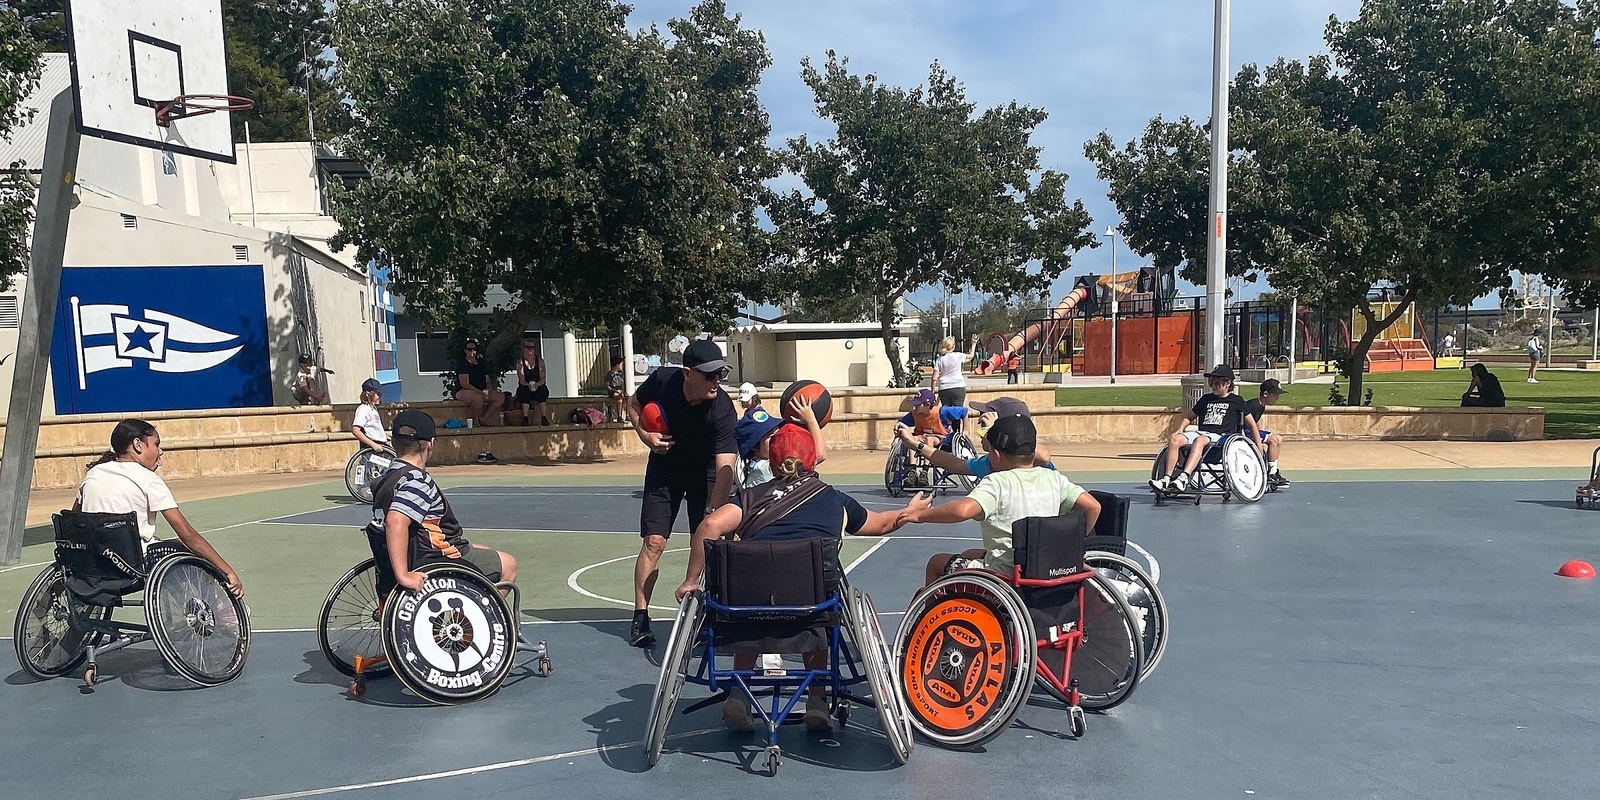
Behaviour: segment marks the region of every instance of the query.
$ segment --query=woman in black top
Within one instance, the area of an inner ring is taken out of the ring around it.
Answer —
[[[1506,398],[1498,378],[1481,363],[1476,363],[1471,367],[1472,379],[1468,391],[1461,397],[1461,407],[1506,407]]]
[[[537,405],[541,427],[550,425],[547,402],[550,394],[546,379],[547,375],[545,361],[535,348],[535,344],[529,340],[523,340],[521,356],[517,364],[518,384],[515,400],[522,406],[522,425],[530,425],[532,406]]]
[[[455,398],[467,406],[469,417],[482,426],[498,425],[504,406],[504,395],[492,386],[488,364],[481,356],[477,339],[468,339],[465,344],[462,360],[458,363],[457,372],[458,389]]]

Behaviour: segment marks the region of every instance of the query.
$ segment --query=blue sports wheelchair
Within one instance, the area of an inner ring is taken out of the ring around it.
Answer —
[[[1269,489],[1266,464],[1256,445],[1247,433],[1224,434],[1221,439],[1208,445],[1187,487],[1182,490],[1153,491],[1155,504],[1159,505],[1165,500],[1190,500],[1198,506],[1202,496],[1219,496],[1224,500],[1235,498],[1247,503],[1258,502]],[[1162,476],[1170,444],[1156,456],[1151,473],[1152,481]],[[1180,449],[1176,466],[1181,470],[1193,445],[1189,444]]]
[[[766,729],[765,769],[774,776],[782,762],[778,734],[781,724],[798,721],[797,705],[818,683],[826,688],[833,717],[842,725],[849,719],[852,704],[874,707],[897,762],[904,764],[912,748],[912,729],[895,686],[890,652],[870,597],[846,584],[839,561],[839,541],[815,539],[742,541],[719,539],[707,541],[707,564],[702,588],[684,597],[663,655],[661,671],[647,719],[645,738],[647,761],[652,766],[658,763],[684,683],[707,686],[714,694],[683,709],[685,714],[724,702],[731,694],[753,705]],[[826,669],[774,667],[758,662],[755,669],[732,669],[718,663],[734,653],[790,653],[827,650]],[[871,695],[858,693],[864,683]]]
[[[885,467],[884,480],[887,491],[892,496],[898,496],[905,491],[929,490],[935,493],[957,490],[964,494],[971,491],[977,479],[970,475],[953,473],[923,461],[908,451],[901,439],[895,438],[891,445]],[[971,440],[964,432],[954,431],[944,437],[938,446],[939,450],[951,453],[964,460],[969,460],[977,456],[976,448]]]

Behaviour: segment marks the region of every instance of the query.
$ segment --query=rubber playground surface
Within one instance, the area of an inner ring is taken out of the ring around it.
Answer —
[[[1570,470],[1466,481],[1467,474],[1338,474],[1339,481],[1304,480],[1255,504],[1153,505],[1127,473],[1074,476],[1087,485],[1134,496],[1129,537],[1155,556],[1175,632],[1161,665],[1124,706],[1089,718],[1086,736],[1070,740],[1061,706],[1037,694],[1012,728],[978,752],[948,752],[923,743],[897,768],[871,708],[858,710],[848,727],[821,738],[787,726],[780,735],[786,762],[775,779],[757,774],[760,738],[722,731],[716,707],[675,718],[661,763],[648,771],[639,743],[658,672],[656,655],[624,644],[637,532],[638,476],[598,476],[562,481],[457,475],[442,482],[471,539],[518,557],[525,637],[548,641],[555,671],[548,679],[517,671],[496,696],[466,707],[431,707],[382,678],[358,701],[345,696],[346,679],[323,661],[311,629],[324,595],[339,575],[368,554],[358,529],[369,513],[333,482],[185,503],[183,509],[244,577],[255,636],[243,676],[219,688],[196,690],[166,670],[149,644],[105,656],[102,683],[89,690],[74,676],[36,684],[15,665],[8,642],[0,656],[0,706],[12,728],[0,748],[0,797],[15,798],[118,796],[176,798],[468,798],[498,796],[627,797],[649,793],[806,797],[979,797],[1047,793],[1157,797],[1568,797],[1592,795],[1600,740],[1600,650],[1595,635],[1596,582],[1561,579],[1551,573],[1568,558],[1596,561],[1595,512],[1574,509]],[[929,554],[973,546],[979,531],[971,524],[910,527],[883,539],[850,539],[843,550],[853,584],[873,595],[891,640]],[[47,528],[33,527],[20,566],[0,568],[0,612],[10,621],[24,587],[51,557]],[[671,624],[670,591],[682,574],[687,535],[670,541],[653,616],[662,639]],[[866,475],[830,479],[880,511],[901,505]],[[706,693],[689,686],[687,703]]]

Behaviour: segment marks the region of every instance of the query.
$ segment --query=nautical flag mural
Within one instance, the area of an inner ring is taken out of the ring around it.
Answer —
[[[63,271],[51,360],[57,414],[94,413],[263,406],[271,405],[272,399],[263,272],[260,265],[176,267],[67,267]]]

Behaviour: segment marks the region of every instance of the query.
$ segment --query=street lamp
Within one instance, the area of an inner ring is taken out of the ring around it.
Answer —
[[[1119,304],[1117,287],[1118,281],[1115,258],[1116,254],[1116,243],[1118,234],[1112,226],[1108,224],[1106,232],[1101,235],[1111,238],[1111,330],[1109,383],[1114,385],[1116,381],[1117,353],[1117,335]]]

